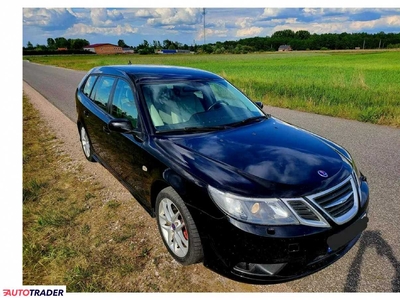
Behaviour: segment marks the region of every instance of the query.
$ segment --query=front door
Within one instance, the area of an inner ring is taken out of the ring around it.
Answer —
[[[107,162],[117,175],[128,187],[134,195],[136,199],[140,201],[147,207],[151,208],[150,195],[150,188],[152,183],[152,179],[149,170],[149,164],[152,165],[153,159],[144,149],[144,141],[138,138],[133,134],[126,134],[110,132],[108,141],[111,147],[106,147],[111,150],[107,155]],[[118,118],[127,119],[131,121],[133,127],[137,131],[142,131],[141,119],[138,113],[137,105],[131,85],[123,79],[118,79],[111,101],[111,117]]]

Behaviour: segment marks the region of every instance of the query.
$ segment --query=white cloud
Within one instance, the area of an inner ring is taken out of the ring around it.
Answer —
[[[287,18],[285,21],[286,24],[294,24],[298,23],[297,18]]]
[[[302,10],[305,16],[312,16],[323,15],[324,13],[324,8],[305,8]]]
[[[348,15],[362,12],[366,10],[365,8],[322,8],[321,11],[322,14],[329,14],[333,13],[344,14]]]
[[[245,17],[247,18],[238,18],[238,19],[235,23],[235,25],[243,29],[244,28],[246,28],[251,27],[251,23],[252,24],[254,20],[251,18]]]
[[[339,16],[336,16],[324,17],[323,20],[324,23],[343,23],[348,22],[349,17],[347,16],[337,15]]]
[[[381,27],[399,27],[399,31],[400,29],[400,16],[396,15],[398,16],[389,16],[381,18],[376,20],[368,21],[360,21],[352,22],[348,25],[351,30],[360,31],[377,27],[383,28]]]
[[[93,25],[98,26],[105,26],[112,25],[114,21],[122,20],[123,16],[121,12],[115,9],[113,10],[109,10],[105,8],[93,8],[92,10],[91,8],[90,16],[92,20]]]
[[[206,43],[208,43],[207,40],[212,39],[215,37],[223,38],[228,36],[228,32],[229,32],[227,29],[217,30],[206,28],[205,32],[206,38]],[[201,41],[204,39],[204,35],[203,30],[200,30],[197,35],[196,39]]]
[[[148,17],[152,17],[153,15],[151,11],[152,10],[146,9],[139,9],[138,11],[133,14],[137,17],[144,17],[142,18]]]
[[[70,9],[60,8],[47,9],[43,8],[23,8],[23,22],[24,26],[54,27],[55,28],[67,28],[72,25],[72,24],[76,19],[76,17]]]
[[[237,30],[236,36],[239,37],[250,37],[259,35],[263,29],[264,28],[258,27],[252,27],[248,28],[245,28]]]
[[[148,19],[147,22],[148,25],[178,25],[182,24],[187,25],[191,25],[200,23],[202,16],[202,9],[198,8],[181,8],[177,9],[169,8],[159,8],[154,11],[153,17]]]
[[[302,30],[306,30],[312,33],[322,34],[325,33],[358,32],[366,31],[375,28],[389,28],[398,27],[400,32],[400,15],[393,15],[391,16],[387,16],[376,20],[366,21],[348,21],[348,18],[343,16],[332,17],[325,19],[325,22],[321,22],[307,23],[297,22],[296,19],[287,19],[285,23],[278,25],[273,28],[272,32],[288,29],[295,31]]]
[[[273,17],[278,15],[280,11],[282,11],[283,8],[265,8],[263,14],[262,13],[261,17]]]
[[[86,24],[78,23],[80,24],[76,24],[71,28],[66,31],[66,34],[72,36],[82,36],[86,34],[93,34],[112,35],[116,35],[118,36],[130,33],[137,33],[139,28],[135,28],[128,24],[118,25],[114,27],[101,27],[91,26]]]
[[[295,32],[301,30],[306,30],[310,32],[310,33],[314,33],[321,34],[329,32],[332,33],[338,33],[345,32],[347,27],[347,24],[343,23],[296,23],[298,24],[283,25],[279,25],[275,27],[272,31],[273,32],[289,29],[293,30]]]

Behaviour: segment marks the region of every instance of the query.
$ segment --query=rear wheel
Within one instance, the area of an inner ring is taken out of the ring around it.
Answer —
[[[80,138],[82,149],[87,160],[91,162],[95,162],[94,161],[91,143],[86,130],[84,126],[81,126],[80,131]]]
[[[200,262],[203,258],[203,252],[200,238],[195,224],[189,211],[181,198],[175,190],[171,187],[167,187],[158,194],[156,202],[156,216],[159,230],[164,243],[168,250],[175,260],[184,265],[188,265]]]

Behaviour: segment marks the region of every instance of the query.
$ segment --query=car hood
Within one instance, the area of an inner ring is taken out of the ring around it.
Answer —
[[[268,196],[293,197],[311,193],[336,184],[351,174],[351,165],[336,149],[315,135],[274,118],[270,118],[260,122],[225,130],[212,132],[204,134],[195,134],[171,137],[162,143],[166,151],[176,156],[179,152],[179,157],[190,170],[208,175],[208,183],[211,179],[216,185],[236,193]]]

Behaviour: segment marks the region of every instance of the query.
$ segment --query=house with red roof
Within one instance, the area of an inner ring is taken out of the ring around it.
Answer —
[[[117,45],[115,45],[108,43],[97,43],[99,44],[95,44],[89,45],[84,47],[84,50],[90,51],[95,53],[98,54],[112,54],[123,53],[123,49]]]

